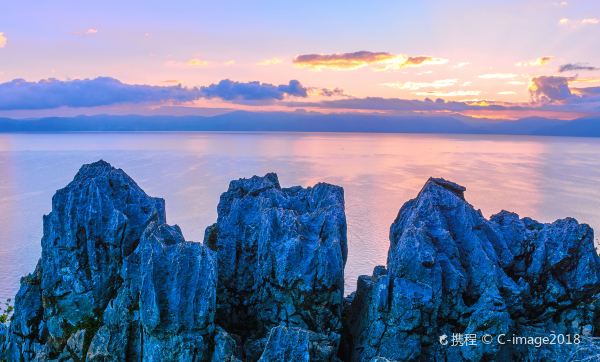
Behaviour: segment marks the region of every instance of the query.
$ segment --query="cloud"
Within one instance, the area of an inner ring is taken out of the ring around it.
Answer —
[[[458,69],[462,68],[470,64],[469,62],[462,62],[455,64],[453,67],[453,68]]]
[[[340,88],[335,88],[331,89],[327,88],[309,88],[309,94],[312,95],[316,95],[326,97],[348,97],[348,95]]]
[[[6,46],[7,42],[7,38],[3,32],[0,32],[0,48],[2,48]]]
[[[413,56],[408,58],[399,66],[402,67],[420,66],[425,65],[436,65],[448,63],[447,59],[440,58],[436,58],[429,56]]]
[[[561,65],[559,68],[559,72],[580,71],[591,71],[600,70],[600,68],[583,63],[569,63],[567,64]]]
[[[532,101],[539,103],[549,103],[564,100],[568,98],[572,95],[569,85],[569,81],[575,79],[570,77],[552,76],[541,76],[532,78],[529,86],[529,90]]]
[[[179,86],[166,86],[132,85],[123,83],[116,79],[108,77],[100,77],[93,79],[88,79],[64,81],[53,79],[41,80],[37,82],[29,82],[22,79],[16,79],[12,81],[0,84],[0,110],[24,110],[49,109],[63,107],[90,107],[110,105],[125,103],[136,103],[174,101],[181,102],[194,100],[202,96],[197,88],[186,88]]]
[[[298,66],[310,68],[318,70],[324,69],[343,70],[352,70],[369,66],[373,66],[377,70],[386,70],[399,69],[407,67],[417,67],[426,65],[443,64],[447,63],[448,59],[439,58],[428,56],[409,56],[401,54],[393,54],[386,52],[357,51],[352,53],[320,54],[310,54],[300,55],[293,59],[293,63]]]
[[[381,83],[382,86],[404,90],[417,90],[427,88],[432,88],[437,89],[441,88],[450,87],[454,85],[458,82],[458,79],[444,79],[440,80],[436,80],[432,82],[403,82]]]
[[[99,32],[97,28],[88,28],[88,29],[81,31],[74,32],[73,34],[79,36],[93,36],[97,34]]]
[[[243,83],[225,79],[218,83],[207,86],[201,87],[202,95],[207,98],[218,98],[229,101],[265,101],[282,100],[286,96],[307,97],[308,93],[308,89],[302,85],[298,80],[292,80],[286,85],[275,85],[267,83],[263,83],[256,81]]]
[[[581,20],[581,24],[588,25],[595,25],[600,23],[600,20],[596,18],[586,18]]]
[[[478,76],[478,78],[483,79],[509,79],[517,77],[517,74],[509,73],[491,73],[489,74],[483,74]]]
[[[203,59],[198,57],[194,57],[184,61],[174,60],[169,60],[164,63],[166,67],[179,68],[186,68],[190,69],[210,67],[217,67],[222,66],[227,67],[235,65],[237,61],[233,60],[217,61]]]
[[[349,109],[368,111],[416,112],[439,111],[444,112],[460,112],[478,110],[484,109],[489,110],[523,110],[521,106],[514,105],[492,104],[486,104],[484,108],[480,103],[457,101],[447,101],[440,98],[433,100],[428,98],[424,100],[412,100],[396,98],[366,97],[368,98],[355,98],[331,100],[326,100],[318,102],[291,102],[287,104],[294,107],[310,107],[332,109]]]
[[[257,82],[237,82],[227,79],[211,85],[198,88],[187,88],[180,85],[168,86],[134,85],[123,83],[116,79],[108,77],[100,77],[93,79],[72,80],[64,81],[53,79],[41,80],[37,82],[30,82],[20,79],[0,84],[0,110],[34,110],[67,107],[75,108],[104,106],[120,104],[154,103],[169,102],[188,102],[203,98],[219,98],[226,101],[240,102],[247,101],[272,101],[281,100],[288,96],[307,97],[309,89],[305,87],[297,80],[291,80],[288,84],[278,85]],[[318,94],[328,97],[345,96],[341,89],[314,88]],[[170,80],[166,83],[174,82],[177,80]]]
[[[203,67],[209,64],[209,62],[205,60],[197,58],[192,58],[186,62],[187,65],[191,67]]]
[[[257,63],[257,65],[264,66],[275,65],[283,63],[283,60],[279,58],[275,57],[274,58],[266,59],[261,61]]]
[[[596,18],[586,18],[578,20],[574,19],[565,18],[561,18],[559,21],[559,25],[565,26],[568,25],[577,26],[596,25],[600,24],[600,19]]]
[[[515,65],[519,67],[536,66],[542,66],[549,63],[553,58],[553,56],[543,56],[536,59],[528,61],[515,63]]]
[[[513,91],[501,91],[497,93],[500,95],[514,95],[517,93]]]
[[[473,96],[477,96],[481,94],[481,91],[475,90],[458,90],[454,91],[450,91],[446,92],[436,91],[418,92],[413,94],[420,96],[433,97],[458,97]]]

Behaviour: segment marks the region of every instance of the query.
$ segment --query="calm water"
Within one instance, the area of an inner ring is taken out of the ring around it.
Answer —
[[[570,215],[600,230],[600,139],[486,136],[347,134],[287,134],[169,133],[165,134],[110,134],[0,135],[0,300],[13,296],[17,290],[20,277],[33,270],[41,251],[42,215],[50,211],[52,194],[70,181],[81,164],[103,159],[126,171],[149,195],[166,198],[168,222],[179,224],[188,240],[201,241],[205,227],[214,222],[219,195],[226,190],[229,180],[273,171],[278,172],[282,186],[302,185],[307,186],[323,181],[344,186],[349,238],[349,257],[345,271],[347,292],[354,290],[357,275],[370,273],[374,265],[385,264],[388,243],[388,230],[402,204],[415,196],[429,175],[448,178],[467,187],[466,198],[488,216],[504,208],[546,222]]]

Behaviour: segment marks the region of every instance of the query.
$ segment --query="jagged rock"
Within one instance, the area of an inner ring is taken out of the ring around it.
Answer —
[[[24,361],[59,359],[102,361],[141,360],[148,361],[197,361],[210,359],[216,302],[216,255],[202,244],[185,241],[178,226],[166,226],[164,200],[147,196],[129,176],[105,162],[100,161],[82,167],[71,183],[54,195],[52,212],[44,218],[44,235],[42,239],[42,257],[34,273],[22,279],[21,288],[15,300],[14,319],[10,326],[6,351],[9,361]]]
[[[259,362],[281,362],[290,361],[307,362],[310,360],[309,349],[309,332],[300,328],[279,326],[271,329],[266,346]]]
[[[152,224],[145,231],[140,244],[141,287],[139,304],[141,324],[144,332],[143,345],[144,354],[148,354],[149,360],[158,361],[170,360],[185,361],[207,360],[209,356],[209,341],[214,330],[214,318],[216,307],[216,260],[214,254],[200,243],[185,242],[178,226]]]
[[[343,188],[322,183],[310,188],[293,187],[281,189],[276,174],[270,173],[265,176],[232,181],[227,192],[222,194],[219,202],[217,223],[208,228],[205,235],[205,244],[217,252],[219,281],[217,298],[218,308],[217,319],[226,329],[245,337],[263,339],[272,327],[280,325],[294,326],[328,335],[335,339],[341,328],[341,313],[343,298],[343,270],[347,255],[346,224],[344,209]]]
[[[84,330],[79,330],[71,335],[67,341],[66,350],[67,354],[75,361],[83,360],[85,355],[84,347],[86,331]]]
[[[241,362],[241,358],[242,352],[240,346],[241,341],[228,333],[223,329],[221,327],[217,327],[214,338],[214,351],[210,362]]]
[[[343,189],[322,183],[312,188],[281,188],[275,174],[233,181],[220,199],[217,223],[207,229],[204,245],[186,241],[178,227],[165,224],[164,200],[149,197],[121,170],[116,170],[103,161],[83,166],[73,181],[54,196],[52,212],[44,218],[42,257],[34,272],[22,279],[9,329],[0,324],[0,359],[11,361],[244,361],[335,361],[342,334],[341,358],[354,361],[461,360],[561,360],[594,358],[600,349],[593,339],[600,331],[600,259],[594,250],[592,229],[569,218],[547,225],[503,211],[487,220],[464,200],[465,187],[440,179],[430,179],[418,195],[402,207],[391,229],[387,267],[377,266],[371,276],[360,276],[356,293],[343,299],[343,270],[347,254]],[[543,346],[539,348],[494,344],[482,346],[449,348],[438,343],[438,335],[455,333],[537,335],[549,333],[582,334],[580,346]]]
[[[542,360],[550,355],[554,361],[567,354],[562,349],[549,346],[538,348],[521,348],[496,344],[448,348],[438,343],[438,335],[455,333],[484,335],[542,333],[581,333],[594,323],[594,296],[600,291],[600,259],[594,249],[592,229],[571,219],[560,220],[550,224],[542,224],[528,218],[521,219],[515,214],[503,212],[487,220],[464,199],[465,188],[442,179],[430,179],[416,198],[404,204],[391,228],[387,270],[377,267],[372,276],[360,276],[356,294],[346,316],[347,333],[344,342],[347,360],[367,361],[377,357],[400,361],[415,360]]]
[[[259,362],[308,361],[334,361],[337,352],[337,348],[339,341],[331,340],[328,336],[299,328],[295,327],[278,326],[272,328],[266,340],[265,347]]]

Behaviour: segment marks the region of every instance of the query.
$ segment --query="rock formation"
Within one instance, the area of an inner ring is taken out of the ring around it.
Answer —
[[[343,270],[347,254],[343,191],[339,187],[323,184],[307,189],[297,187],[281,190],[275,174],[232,182],[219,205],[219,221],[207,231],[207,246],[185,240],[179,227],[166,225],[164,200],[147,196],[123,171],[100,161],[83,167],[71,183],[54,195],[51,213],[45,217],[41,259],[33,273],[23,278],[16,299],[14,317],[9,328],[0,324],[0,360],[19,361],[236,361],[281,361],[290,356],[304,356],[305,360],[332,361],[336,355],[340,337],[343,294]],[[217,281],[228,288],[217,287]],[[228,258],[234,263],[229,269]]]
[[[553,333],[589,335],[598,331],[598,307],[597,296],[600,289],[600,259],[594,249],[593,232],[589,226],[580,224],[574,219],[559,220],[551,224],[544,224],[503,211],[487,220],[464,199],[464,187],[442,179],[430,179],[416,198],[403,205],[391,229],[387,268],[377,266],[372,276],[361,276],[358,281],[357,290],[346,310],[346,330],[343,353],[348,361],[368,361],[377,357],[400,361],[421,360],[477,361],[482,360],[566,360],[569,355],[577,352],[577,346],[544,346],[540,348],[480,343],[476,346],[448,347],[437,342],[440,335],[458,333],[497,336],[501,334],[525,336],[546,336]]]
[[[185,241],[180,228],[166,224],[164,200],[147,196],[123,171],[101,161],[83,166],[72,182],[54,195],[51,213],[44,218],[42,256],[34,272],[22,279],[10,325],[0,324],[0,361],[209,361],[213,362],[354,361],[384,362],[421,360],[426,361],[589,360],[600,358],[600,348],[589,341],[600,332],[600,258],[594,249],[592,229],[571,218],[545,224],[504,211],[487,220],[464,199],[465,188],[443,179],[429,179],[417,197],[403,205],[391,228],[387,267],[377,266],[371,276],[359,276],[356,293],[343,299],[343,271],[347,255],[346,224],[342,188],[322,183],[310,188],[281,188],[275,174],[232,181],[219,201],[217,222],[206,230],[204,244]],[[493,343],[452,347],[439,343],[439,335],[547,336],[551,333],[580,335],[581,344],[532,347]]]
[[[44,218],[44,232],[42,240],[42,257],[34,273],[22,279],[20,289],[15,300],[15,311],[5,347],[6,358],[11,361],[79,360],[109,361],[134,360],[159,361],[170,360],[191,361],[209,358],[216,306],[216,260],[214,253],[200,244],[184,241],[179,228],[165,225],[164,200],[149,197],[121,170],[114,169],[106,162],[101,161],[83,166],[72,182],[53,197],[52,212]]]
[[[245,340],[247,356],[253,361],[266,342],[268,351],[274,346],[290,340],[291,333],[297,338],[321,334],[317,339],[333,341],[327,349],[330,355],[321,360],[329,360],[335,356],[341,330],[341,315],[343,304],[344,267],[347,255],[346,224],[344,209],[343,188],[322,183],[310,188],[293,187],[282,189],[275,174],[232,181],[227,192],[222,194],[218,207],[218,220],[206,230],[205,245],[216,251],[218,259],[217,320],[225,329],[240,335]],[[280,325],[298,328],[270,330]]]

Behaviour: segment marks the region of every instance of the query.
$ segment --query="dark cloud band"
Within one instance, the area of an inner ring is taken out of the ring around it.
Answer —
[[[218,83],[207,86],[201,88],[202,96],[208,98],[220,98],[229,101],[259,101],[282,100],[286,95],[300,97],[307,97],[308,91],[298,80],[292,80],[286,85],[276,85],[265,83],[261,83],[257,81],[244,83],[225,79]]]
[[[55,79],[42,80],[37,82],[30,82],[20,79],[0,84],[0,110],[19,110],[26,109],[30,110],[59,108],[60,107],[91,107],[130,103],[158,102],[171,100],[181,102],[193,100],[200,96],[199,90],[195,88],[186,88],[179,86],[166,86],[132,85],[123,83],[116,79],[108,77],[101,77],[93,79],[63,81]]]
[[[0,110],[30,110],[51,109],[63,107],[77,108],[94,107],[123,104],[155,103],[171,101],[181,103],[195,100],[201,98],[219,98],[229,101],[266,101],[281,100],[286,96],[307,97],[308,90],[297,79],[283,85],[274,85],[266,83],[252,82],[243,83],[229,80],[223,80],[216,84],[198,88],[187,88],[179,85],[171,86],[131,85],[109,77],[98,77],[100,78],[63,81],[55,79],[42,80],[35,82],[30,82],[20,79],[0,84]]]

